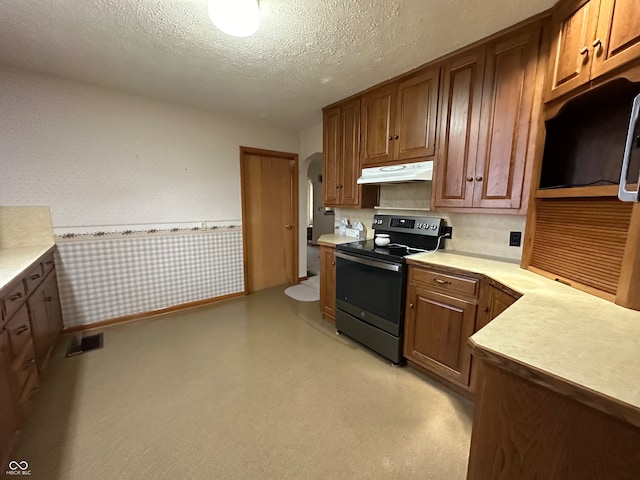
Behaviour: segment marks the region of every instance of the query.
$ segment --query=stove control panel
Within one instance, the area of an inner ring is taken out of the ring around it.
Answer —
[[[445,225],[443,219],[435,217],[417,217],[389,215],[375,215],[372,224],[373,229],[379,232],[400,232],[408,234],[427,236],[437,236],[441,235]]]

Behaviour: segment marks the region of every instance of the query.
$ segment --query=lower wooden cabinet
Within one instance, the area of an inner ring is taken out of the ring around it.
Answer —
[[[53,255],[50,253],[34,263],[22,276],[15,279],[0,292],[0,302],[3,307],[3,319],[0,323],[0,463],[5,464],[11,451],[17,430],[21,427],[25,419],[35,393],[38,389],[41,376],[56,340],[63,326]]]
[[[0,462],[5,466],[10,453],[18,426],[18,420],[19,416],[17,408],[17,401],[15,393],[15,387],[11,372],[11,349],[9,339],[9,333],[5,330],[0,330],[0,433]]]
[[[320,307],[323,315],[335,321],[336,291],[336,267],[335,248],[327,246],[321,246],[320,251]]]
[[[55,273],[51,273],[33,293],[28,300],[29,311],[31,323],[33,339],[35,350],[35,357],[39,371],[43,371],[54,344],[55,340],[62,329],[62,318],[56,277]]]
[[[485,279],[461,276],[437,270],[410,265],[407,293],[403,353],[409,363],[457,390],[470,396],[474,391],[478,380],[468,342],[469,337],[486,325],[515,301],[518,297],[489,284]]]
[[[406,322],[404,350],[405,357],[443,377],[464,386],[469,384],[471,357],[466,341],[473,334],[477,305],[432,291],[424,287],[412,286],[409,290],[409,307]]]

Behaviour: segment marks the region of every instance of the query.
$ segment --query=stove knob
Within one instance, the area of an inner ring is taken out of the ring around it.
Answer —
[[[429,228],[429,224],[424,224],[423,227],[424,229],[428,229]]]
[[[422,226],[423,224],[418,222],[417,224],[417,228],[419,229],[423,227]]]
[[[438,228],[436,224],[432,224],[434,225],[431,225],[431,229],[433,230],[437,230],[437,228]]]

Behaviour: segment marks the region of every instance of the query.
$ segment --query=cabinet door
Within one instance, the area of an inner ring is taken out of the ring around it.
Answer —
[[[593,44],[593,52],[594,56],[591,74],[591,79],[627,63],[640,58],[640,6],[637,0],[601,0],[596,39]]]
[[[474,331],[477,305],[434,292],[422,287],[410,286],[405,330],[404,351],[405,357],[443,377],[466,387],[469,385],[471,356],[467,341]]]
[[[492,320],[499,315],[515,302],[517,298],[491,285],[485,285],[480,302],[481,306],[480,311],[478,312],[475,331],[479,330],[488,324]]]
[[[54,272],[47,276],[47,277],[43,283],[44,297],[46,307],[49,330],[49,342],[52,347],[63,328],[63,322],[56,274]]]
[[[323,201],[325,206],[334,206],[339,205],[339,179],[340,173],[341,137],[340,121],[341,117],[340,107],[335,107],[323,112]]]
[[[405,160],[426,157],[435,155],[436,129],[436,123],[439,83],[440,68],[429,68],[420,73],[400,82],[397,89],[396,117],[393,143],[394,147],[394,160]],[[399,136],[395,141],[395,135]]]
[[[321,247],[320,260],[320,305],[322,313],[330,318],[335,319],[336,285],[335,251],[332,247]]]
[[[357,206],[360,201],[360,191],[361,187],[357,184],[357,180],[360,174],[360,161],[359,157],[360,145],[360,99],[344,104],[341,108],[341,135],[342,139],[341,158],[342,165],[341,172],[339,179],[339,191],[340,205],[350,205]]]
[[[530,125],[532,116],[540,33],[540,28],[516,35],[489,45],[487,52],[482,100],[481,127],[474,180],[474,207],[520,209],[524,177],[528,151]]]
[[[51,328],[49,322],[47,308],[47,303],[45,299],[46,295],[43,287],[41,284],[32,294],[27,301],[31,325],[31,329],[36,361],[39,371],[42,372],[48,355],[51,343]]]
[[[438,153],[435,166],[436,172],[436,179],[434,201],[436,207],[472,207],[474,178],[480,119],[484,67],[486,50],[482,48],[461,55],[447,62],[443,69],[440,99]]]
[[[11,354],[9,345],[8,332],[4,330],[0,330],[0,430],[0,462],[5,466],[13,444],[18,424],[17,397],[14,391],[14,387],[10,365]]]
[[[361,162],[363,167],[392,162],[392,142],[396,133],[392,132],[394,124],[394,113],[396,84],[394,83],[377,89],[364,95],[362,99],[362,143]]]
[[[592,58],[592,45],[596,31],[600,0],[571,0],[561,5],[552,15],[552,39],[547,84],[546,101],[556,98],[589,81]]]

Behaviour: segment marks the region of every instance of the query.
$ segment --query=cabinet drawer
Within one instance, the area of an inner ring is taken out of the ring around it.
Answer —
[[[34,291],[37,287],[43,280],[43,273],[42,264],[39,263],[32,268],[24,275],[24,282],[27,295],[28,294]]]
[[[16,381],[18,387],[18,391],[22,391],[29,377],[35,369],[37,374],[37,367],[33,343],[29,342],[22,354],[15,358],[13,365],[13,370]]]
[[[8,332],[10,341],[14,356],[19,356],[25,347],[25,345],[31,341],[31,327],[27,308],[23,305],[5,327]]]
[[[2,301],[4,307],[5,315],[5,319],[9,319],[17,310],[24,302],[26,297],[26,293],[24,285],[20,282],[15,284],[12,288],[8,289],[7,293],[3,296]]]
[[[43,271],[44,276],[46,276],[50,271],[54,269],[55,265],[54,259],[54,255],[55,254],[51,253],[42,261]]]
[[[473,298],[477,298],[479,280],[475,279],[448,275],[438,272],[426,269],[414,268],[412,271],[411,281],[423,284],[433,290],[445,293],[462,295]]]

